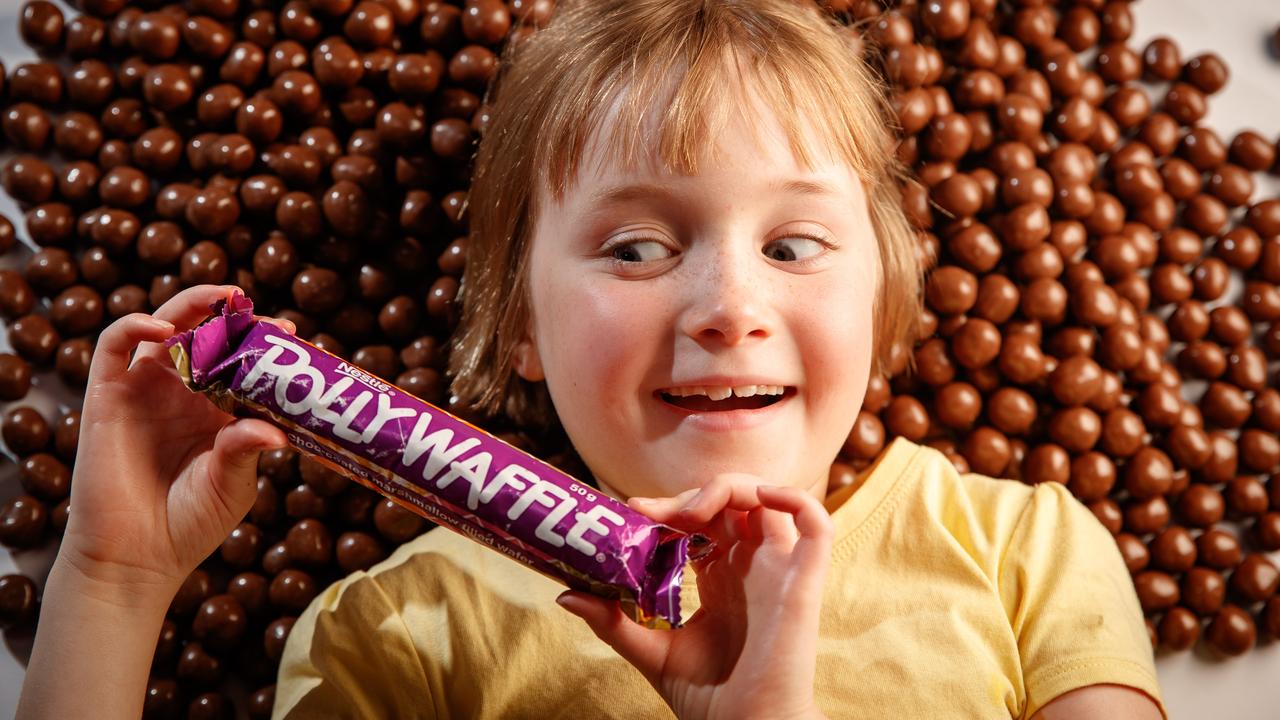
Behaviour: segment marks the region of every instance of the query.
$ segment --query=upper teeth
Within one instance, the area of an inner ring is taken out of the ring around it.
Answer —
[[[782,395],[786,386],[776,385],[745,385],[732,387],[726,386],[689,386],[670,388],[664,391],[667,394],[679,397],[701,395],[717,401],[726,399],[732,395],[739,397],[748,397],[756,395]]]

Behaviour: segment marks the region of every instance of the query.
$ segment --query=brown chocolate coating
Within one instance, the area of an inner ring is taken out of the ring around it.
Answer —
[[[1252,648],[1256,640],[1256,626],[1252,617],[1248,612],[1234,605],[1225,605],[1212,619],[1205,633],[1205,637],[1211,647],[1224,655],[1235,656],[1242,654]]]
[[[185,216],[188,223],[198,232],[206,236],[215,236],[227,231],[239,217],[240,207],[239,202],[233,194],[215,187],[207,187],[193,195],[186,207]]]
[[[1201,628],[1200,621],[1193,612],[1183,607],[1174,607],[1169,609],[1161,619],[1158,627],[1158,631],[1161,645],[1175,651],[1185,650],[1194,646],[1199,637]]]
[[[333,559],[333,541],[328,529],[322,522],[312,519],[303,519],[290,528],[284,541],[291,562],[304,566],[315,567],[322,567]]]
[[[301,570],[291,569],[285,569],[275,576],[271,582],[268,591],[271,604],[277,608],[286,612],[299,613],[304,610],[319,590],[311,576]]]
[[[1210,94],[1216,93],[1226,85],[1230,76],[1229,69],[1221,57],[1214,53],[1205,53],[1189,59],[1182,69],[1182,76],[1190,83],[1205,93]]]
[[[28,577],[18,574],[11,574],[0,577],[0,627],[5,629],[22,627],[35,620],[38,613],[38,593],[35,583]]]
[[[335,545],[335,554],[337,563],[344,573],[349,573],[367,569],[387,556],[381,544],[375,537],[363,532],[348,532],[342,534],[338,539]]]
[[[175,676],[179,679],[198,687],[208,687],[214,685],[221,679],[223,672],[222,663],[217,657],[206,652],[201,643],[192,641],[186,644],[182,649],[179,655],[176,667]]]
[[[327,313],[337,308],[341,303],[345,293],[344,284],[339,276],[330,269],[313,267],[299,272],[292,282],[292,291],[293,297],[299,308],[306,312]]]
[[[1250,553],[1240,563],[1231,574],[1230,583],[1231,590],[1247,603],[1265,602],[1275,594],[1280,582],[1280,570],[1264,555],[1257,553]]]
[[[384,499],[375,506],[373,515],[374,525],[378,532],[385,540],[394,545],[398,545],[420,534],[428,525],[427,521],[420,516],[401,507],[388,499]]]
[[[1232,569],[1242,561],[1242,551],[1239,542],[1234,535],[1219,529],[1206,530],[1196,540],[1199,561],[1203,565],[1217,569]]]
[[[1163,572],[1149,570],[1140,573],[1134,577],[1134,583],[1141,606],[1145,612],[1156,612],[1167,609],[1177,604],[1180,598],[1180,590],[1177,583],[1172,576]]]
[[[248,568],[255,564],[264,543],[262,531],[255,525],[247,523],[243,523],[233,529],[231,533],[223,542],[220,548],[220,556],[228,565],[238,568]]]
[[[13,548],[27,548],[38,544],[43,538],[45,529],[48,523],[48,510],[40,500],[30,495],[21,494],[10,498],[0,505],[0,543]]]
[[[192,632],[196,638],[215,647],[230,647],[245,633],[248,621],[246,612],[238,600],[231,596],[223,594],[210,597],[201,603],[192,622]]]

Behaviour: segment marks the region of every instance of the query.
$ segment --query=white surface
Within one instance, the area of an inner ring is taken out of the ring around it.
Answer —
[[[1226,142],[1240,129],[1251,128],[1274,140],[1280,132],[1280,60],[1268,43],[1280,21],[1280,0],[1145,0],[1133,4],[1136,30],[1130,46],[1140,51],[1149,39],[1162,34],[1174,39],[1182,49],[1184,60],[1209,49],[1221,54],[1232,70],[1229,86],[1210,100],[1210,112],[1205,124],[1217,130]],[[1171,717],[1179,719],[1204,718],[1251,720],[1276,717],[1280,702],[1280,642],[1269,642],[1238,659],[1221,661],[1191,653],[1158,656],[1157,667]],[[13,717],[24,667],[20,660],[29,650],[30,638],[8,636],[0,654],[0,717]],[[19,40],[16,21],[22,4],[19,0],[0,0],[0,57],[9,70],[34,56]],[[41,579],[51,559],[50,550],[13,554],[0,550],[0,573],[21,572]],[[59,416],[59,402],[48,394],[48,377],[36,379],[42,387],[20,403],[36,406],[51,422]],[[0,496],[8,497],[18,488],[14,463],[0,460]],[[22,213],[0,192],[0,211],[22,226]],[[1280,181],[1270,178],[1260,184],[1258,197],[1278,195]],[[16,267],[24,258],[11,257],[0,261],[5,267]],[[0,333],[0,350],[8,350],[7,334]]]

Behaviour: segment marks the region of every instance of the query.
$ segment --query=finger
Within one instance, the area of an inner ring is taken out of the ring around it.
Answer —
[[[760,506],[754,487],[759,483],[758,477],[742,474],[722,474],[712,480],[672,519],[680,525],[672,525],[683,530],[682,526],[696,529],[706,525],[711,519],[727,509],[745,512]]]
[[[788,552],[798,537],[792,518],[789,514],[761,506],[748,514],[748,525],[751,534],[751,538],[760,543],[767,542],[782,545]]]
[[[295,323],[287,319],[268,316],[263,316],[255,315],[254,319],[258,321],[265,322],[273,325],[291,334],[296,334],[296,327]]]
[[[253,419],[238,419],[222,427],[215,439],[208,466],[210,487],[225,509],[227,522],[238,522],[251,507],[257,496],[257,466],[260,453],[266,450],[287,446],[287,438],[281,429],[265,421]]]
[[[155,310],[152,316],[172,323],[178,332],[185,331],[195,326],[211,314],[210,306],[218,300],[228,297],[234,291],[240,291],[239,287],[232,285],[199,285],[183,290]],[[135,361],[142,358],[162,359],[168,363],[167,353],[163,347],[156,343],[140,346],[135,354]]]
[[[88,383],[89,387],[117,378],[127,371],[130,361],[130,355],[140,342],[160,343],[176,331],[172,323],[152,317],[144,313],[132,313],[118,319],[109,325],[99,336],[91,361]]]
[[[666,498],[656,497],[632,497],[626,502],[629,508],[644,515],[657,522],[666,523],[677,516],[678,512],[699,492],[700,488],[692,488],[675,496]]]
[[[799,488],[767,486],[757,487],[758,499],[764,507],[790,514],[794,520],[795,529],[799,535],[793,550],[799,561],[825,560],[829,557],[834,531],[834,526],[829,513],[815,497]]]
[[[609,601],[583,592],[567,591],[556,598],[557,603],[586,622],[596,636],[610,646],[652,682],[659,676],[670,646],[670,634],[665,631],[647,629],[627,618],[621,610],[617,601]]]

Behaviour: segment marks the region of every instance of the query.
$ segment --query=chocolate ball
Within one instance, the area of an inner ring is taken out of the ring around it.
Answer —
[[[1224,655],[1233,656],[1240,655],[1252,648],[1256,640],[1256,626],[1252,617],[1248,612],[1234,605],[1225,605],[1213,618],[1206,631],[1205,636],[1210,646]]]
[[[1145,612],[1156,612],[1170,608],[1177,604],[1180,598],[1180,590],[1176,581],[1169,575],[1163,572],[1149,570],[1140,573],[1134,577],[1134,583],[1141,606]]]
[[[1196,558],[1196,545],[1191,535],[1185,528],[1174,526],[1161,531],[1151,542],[1150,550],[1152,559],[1155,565],[1164,570],[1175,573],[1188,571],[1194,565]]]
[[[30,314],[13,321],[9,328],[9,343],[23,359],[35,363],[44,363],[52,359],[57,347],[61,341],[60,335],[48,319],[40,315]]]
[[[1150,554],[1147,548],[1138,537],[1130,533],[1119,533],[1114,539],[1127,568],[1131,574],[1135,574],[1147,567],[1150,561]]]
[[[273,577],[282,572],[290,566],[291,562],[288,556],[284,542],[279,542],[268,548],[264,554],[262,560],[262,568],[265,573]]]
[[[339,537],[335,546],[335,551],[337,563],[344,573],[350,573],[362,570],[366,570],[387,556],[381,544],[375,537],[363,532],[346,532]]]
[[[322,567],[333,558],[333,541],[327,528],[320,520],[304,519],[295,524],[288,532],[284,541],[290,560],[303,566]]]
[[[334,271],[324,268],[312,267],[298,273],[292,282],[291,290],[293,298],[299,308],[306,312],[322,314],[330,312],[340,306],[345,296],[345,286],[340,277]]]
[[[338,234],[348,237],[355,237],[367,230],[371,214],[371,206],[363,188],[352,181],[340,180],[328,189],[324,196],[322,205],[325,217],[329,224]]]
[[[1262,554],[1252,553],[1244,558],[1231,574],[1230,588],[1247,602],[1264,602],[1274,595],[1280,583],[1280,572],[1273,563]]]
[[[389,499],[384,499],[375,506],[373,515],[375,528],[385,540],[393,545],[399,545],[415,537],[427,528],[428,524],[426,520],[417,514],[403,508]]]
[[[214,187],[207,187],[193,195],[185,208],[185,219],[199,233],[206,236],[214,236],[224,233],[232,227],[239,216],[240,206],[235,196],[224,190]]]
[[[1173,650],[1185,650],[1194,646],[1200,634],[1200,622],[1194,613],[1184,607],[1173,607],[1166,612],[1159,623],[1158,630],[1161,644]]]
[[[248,568],[255,564],[264,544],[262,531],[255,525],[247,523],[240,523],[223,542],[220,549],[220,556],[228,565],[238,568]]]
[[[309,518],[324,518],[328,513],[328,503],[325,497],[318,494],[310,486],[303,484],[295,487],[288,492],[285,497],[285,515],[294,519]]]
[[[40,413],[31,407],[15,407],[6,412],[0,424],[0,434],[9,450],[18,456],[25,456],[42,451],[49,443],[52,431],[48,423]]]
[[[320,236],[324,228],[324,221],[321,207],[311,195],[303,192],[291,192],[282,196],[276,207],[275,214],[276,222],[289,238],[297,240],[313,240]]]
[[[36,546],[43,538],[45,529],[48,523],[48,510],[41,501],[31,495],[21,494],[10,498],[0,505],[0,543],[12,548],[26,548]]]
[[[1190,83],[1205,93],[1210,94],[1216,93],[1226,85],[1230,76],[1228,67],[1220,57],[1213,53],[1205,53],[1188,60],[1182,70],[1183,77]]]
[[[223,594],[210,597],[201,603],[196,613],[192,626],[193,636],[215,647],[230,647],[243,635],[248,623],[246,612],[238,600],[231,596]]]
[[[275,696],[275,684],[258,689],[250,695],[248,705],[249,716],[255,720],[266,720],[271,714]]]
[[[438,371],[431,368],[420,368],[410,368],[396,376],[395,385],[412,395],[433,404],[438,404],[445,401],[444,394],[445,384]]]
[[[1198,557],[1201,564],[1216,569],[1230,569],[1239,564],[1242,558],[1242,551],[1239,543],[1235,536],[1223,530],[1213,529],[1204,532],[1196,539]]]
[[[0,577],[0,628],[8,629],[23,626],[35,620],[38,613],[38,592],[34,582],[28,577],[18,574],[11,574]]]
[[[1117,474],[1114,462],[1102,453],[1090,451],[1075,457],[1071,462],[1068,486],[1076,497],[1085,502],[1090,502],[1105,498],[1115,485]]]
[[[282,617],[269,624],[264,633],[264,648],[268,658],[278,662],[283,653],[285,644],[296,619],[291,617]]]
[[[303,611],[318,592],[316,584],[310,575],[300,570],[292,569],[285,569],[275,576],[269,586],[269,598],[271,603],[278,608],[287,612],[299,613]]]
[[[0,174],[0,184],[9,195],[19,202],[37,204],[48,201],[52,196],[56,180],[54,172],[47,163],[31,155],[20,155],[8,160]]]
[[[268,582],[262,575],[255,572],[243,572],[234,576],[227,584],[226,593],[238,601],[250,615],[260,615],[267,609],[268,599]]]
[[[179,655],[175,674],[177,678],[193,686],[203,688],[212,686],[221,680],[223,672],[221,661],[216,657],[207,653],[201,643],[192,641],[186,644],[182,649]]]
[[[44,500],[55,502],[67,496],[70,490],[71,470],[53,455],[41,451],[23,458],[19,465],[19,479],[24,490]]]
[[[1132,501],[1124,510],[1123,515],[1125,528],[1134,533],[1142,535],[1159,532],[1169,524],[1170,518],[1170,510],[1163,496],[1157,495],[1144,500]]]
[[[1201,616],[1209,616],[1214,614],[1222,607],[1226,594],[1226,584],[1221,574],[1214,570],[1203,567],[1191,567],[1183,576],[1181,584],[1181,602]]]
[[[390,9],[378,2],[364,1],[358,3],[347,17],[343,27],[343,32],[346,37],[358,45],[366,47],[376,47],[388,45],[391,41],[395,31],[395,19]]]
[[[204,284],[220,284],[226,280],[228,269],[226,251],[214,241],[205,240],[197,243],[183,253],[180,263],[180,277],[183,284],[189,286]]]
[[[176,110],[187,104],[194,97],[195,87],[190,72],[186,66],[175,64],[160,64],[149,69],[143,78],[142,87],[143,96],[151,106],[166,112]]]

